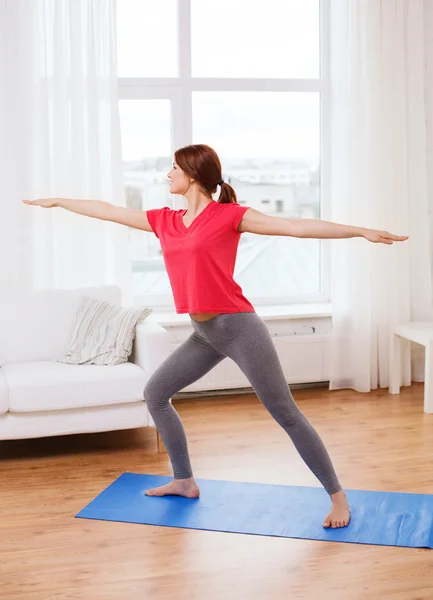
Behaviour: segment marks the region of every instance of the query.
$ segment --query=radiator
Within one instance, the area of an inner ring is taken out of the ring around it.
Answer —
[[[273,321],[266,323],[270,332],[282,366],[288,384],[306,384],[330,381],[330,360],[331,324],[330,319],[314,319],[314,324],[308,319],[291,322]],[[227,358],[198,381],[183,389],[181,393],[189,393],[250,388],[250,383],[236,364],[231,359]],[[192,330],[188,327],[166,327],[171,336],[172,351],[176,349],[190,334]]]

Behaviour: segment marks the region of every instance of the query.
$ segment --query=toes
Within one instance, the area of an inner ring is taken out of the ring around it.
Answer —
[[[351,519],[339,520],[333,519],[332,517],[328,516],[323,523],[323,527],[326,528],[333,528],[333,529],[345,527],[349,524],[350,520]]]

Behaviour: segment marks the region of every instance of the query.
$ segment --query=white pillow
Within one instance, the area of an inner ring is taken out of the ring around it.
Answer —
[[[151,314],[152,309],[144,308],[137,309],[120,307],[107,302],[88,297],[83,297],[75,318],[71,341],[68,346],[66,356],[58,361],[70,364],[81,365],[85,364],[106,365],[115,365],[127,362],[132,350],[133,342],[135,337],[137,324]]]

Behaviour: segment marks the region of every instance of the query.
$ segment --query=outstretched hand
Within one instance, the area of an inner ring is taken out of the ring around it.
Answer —
[[[402,242],[407,240],[409,236],[398,236],[393,234],[386,231],[382,231],[367,229],[364,232],[363,237],[369,241],[375,243],[382,243],[386,244],[391,245],[395,242]]]
[[[56,207],[57,199],[55,198],[45,198],[43,199],[39,199],[31,201],[29,200],[24,200],[22,201],[24,204],[36,206],[40,206],[46,208]]]

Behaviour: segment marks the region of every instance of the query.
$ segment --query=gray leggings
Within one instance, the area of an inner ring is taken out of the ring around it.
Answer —
[[[246,376],[263,405],[288,434],[302,458],[330,495],[342,490],[327,451],[318,434],[296,405],[286,381],[277,353],[266,325],[256,313],[221,314],[206,322],[191,321],[195,332],[152,374],[144,390],[145,401],[168,452],[173,468],[174,478],[180,479],[193,477],[184,429],[178,414],[170,402],[171,396],[198,380],[228,356],[237,364]]]

